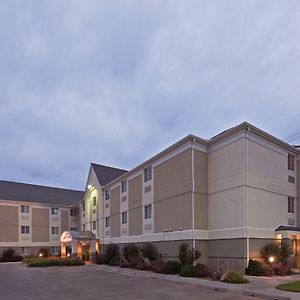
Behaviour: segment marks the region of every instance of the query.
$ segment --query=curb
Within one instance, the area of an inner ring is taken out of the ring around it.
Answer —
[[[291,300],[291,297],[265,293],[238,289],[233,286],[232,287],[228,286],[219,286],[224,283],[220,283],[215,281],[205,281],[204,279],[200,280],[196,278],[188,278],[180,277],[176,275],[167,275],[158,273],[154,273],[150,272],[124,268],[107,266],[105,265],[97,265],[97,268],[107,271],[124,275],[129,275],[134,276],[151,278],[156,279],[160,279],[180,284],[189,284],[201,287],[207,289],[213,290],[221,292],[229,292],[227,291],[239,293],[246,296],[255,297],[263,299],[278,300]]]

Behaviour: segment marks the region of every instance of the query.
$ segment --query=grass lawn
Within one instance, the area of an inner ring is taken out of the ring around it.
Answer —
[[[300,292],[300,281],[296,281],[294,282],[293,282],[285,284],[281,284],[275,287],[278,288],[276,289],[287,291],[296,292]]]

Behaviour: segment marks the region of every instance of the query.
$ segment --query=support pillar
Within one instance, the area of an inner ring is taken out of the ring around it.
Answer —
[[[78,257],[78,251],[77,253],[78,249],[78,240],[73,240],[71,246],[72,251],[71,256],[71,258],[75,258]]]
[[[66,246],[64,242],[61,242],[61,257],[64,258],[66,257]]]

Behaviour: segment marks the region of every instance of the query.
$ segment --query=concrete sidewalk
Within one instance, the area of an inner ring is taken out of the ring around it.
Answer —
[[[108,266],[106,265],[97,265],[93,264],[91,267],[110,272],[126,275],[153,278],[179,283],[190,284],[199,286],[205,288],[222,291],[232,291],[239,292],[244,295],[259,297],[263,299],[284,300],[300,300],[300,293],[285,292],[275,289],[276,285],[283,283],[300,280],[300,275],[293,275],[282,277],[277,276],[275,277],[264,277],[246,276],[250,282],[249,284],[231,284],[199,278],[187,278],[174,275],[168,275],[145,271],[140,271],[132,269]]]

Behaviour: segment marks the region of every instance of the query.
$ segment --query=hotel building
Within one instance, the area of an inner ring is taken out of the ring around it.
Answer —
[[[88,249],[92,255],[110,242],[121,245],[131,243],[141,244],[147,242],[153,243],[165,259],[175,259],[178,255],[178,244],[185,242],[197,248],[202,254],[200,261],[214,267],[243,269],[250,258],[259,258],[261,248],[275,239],[285,239],[291,243],[293,248],[296,264],[300,267],[300,227],[300,205],[298,205],[300,188],[300,160],[300,150],[293,146],[245,122],[206,140],[191,134],[129,171],[94,164],[90,165],[85,191],[75,191],[0,181],[0,251],[11,246],[23,255],[34,253],[41,247],[48,247],[53,254],[58,252],[62,240],[62,254],[65,255],[65,246],[69,246],[73,256],[82,255]]]

